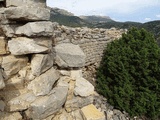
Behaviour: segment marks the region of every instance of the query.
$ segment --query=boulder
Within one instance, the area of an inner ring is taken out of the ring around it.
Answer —
[[[36,97],[32,92],[28,92],[28,93],[23,94],[17,97],[12,99],[8,102],[9,110],[10,112],[21,111],[27,109],[32,102],[36,99]]]
[[[0,55],[3,55],[7,53],[6,48],[7,42],[4,37],[0,37]]]
[[[93,104],[89,104],[91,105],[86,106],[81,109],[81,113],[84,119],[85,120],[106,120],[105,116],[102,112],[98,111],[98,110]]]
[[[21,55],[33,53],[40,53],[49,52],[52,48],[51,49],[52,43],[52,41],[45,38],[37,38],[39,39],[33,38],[19,37],[17,38],[12,38],[12,40],[8,41],[9,52],[10,50],[11,54],[16,55]]]
[[[35,4],[40,7],[45,7],[46,5],[46,0],[15,0],[17,1],[13,0],[6,0],[6,7],[10,7],[14,6],[15,7],[29,5],[34,5]]]
[[[31,63],[31,67],[32,73],[34,76],[38,76],[53,66],[53,54],[49,53],[51,54],[35,54],[32,56]]]
[[[43,21],[39,22],[30,22],[24,25],[17,28],[16,27],[15,34],[19,36],[23,36],[24,35],[29,37],[34,36],[45,36],[49,37],[52,36],[53,32],[53,23],[48,21]]]
[[[46,96],[36,99],[30,106],[29,110],[26,112],[27,116],[33,119],[43,119],[59,111],[65,102],[66,100],[68,89],[67,87],[57,87],[53,89],[48,96]]]
[[[79,95],[83,97],[89,96],[93,94],[94,92],[94,86],[89,82],[85,79],[84,78],[80,78],[76,80],[76,82],[74,92],[75,95]]]
[[[49,20],[50,18],[50,10],[46,8],[41,7],[29,6],[21,6],[19,7],[11,7],[7,8],[4,12],[6,16],[6,18],[10,20],[23,21],[40,21]]]
[[[90,97],[82,97],[84,98],[80,97],[75,97],[71,99],[66,101],[65,106],[66,111],[69,112],[76,110],[85,106],[93,103],[94,97],[92,96],[88,96]]]
[[[55,61],[58,65],[58,66],[63,68],[72,67],[83,67],[85,64],[85,57],[86,57],[84,53],[78,45],[76,45],[68,43],[62,43],[64,44],[60,44],[55,47],[56,56]]]
[[[15,74],[19,72],[17,71],[19,71],[24,67],[26,66],[28,61],[28,57],[23,56],[19,56],[7,55],[9,56],[5,56],[1,59],[3,59],[2,62],[2,67],[4,70],[4,71],[8,78],[9,76],[10,78],[10,76]]]
[[[45,95],[49,93],[52,88],[52,87],[56,81],[57,80],[59,79],[59,72],[57,71],[53,68],[50,69],[43,74],[36,78],[34,80],[30,82],[27,88],[33,91],[33,92],[36,96]]]

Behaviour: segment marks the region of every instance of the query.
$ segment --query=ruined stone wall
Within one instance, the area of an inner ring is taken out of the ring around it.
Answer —
[[[108,43],[116,39],[121,37],[122,33],[126,32],[127,31],[123,29],[119,29],[121,30],[115,28],[109,29],[105,29],[99,28],[101,29],[95,28],[89,28],[85,27],[79,28],[72,28],[64,26],[60,26],[55,24],[56,31],[55,29],[53,36],[55,46],[56,45],[62,43],[72,43],[80,46],[84,52],[86,56],[85,65],[86,66],[96,63],[98,63],[100,62],[103,55],[103,51],[106,47],[107,43]]]
[[[7,0],[1,1],[0,12],[0,120],[26,120],[30,119],[37,120],[62,120],[66,119],[71,120],[77,120],[96,119],[105,120],[106,118],[105,114],[108,110],[104,104],[107,100],[101,99],[100,95],[95,92],[94,86],[83,77],[82,73],[87,70],[82,71],[83,67],[93,64],[98,63],[101,59],[106,43],[111,41],[120,36],[123,30],[110,29],[110,30],[101,29],[79,28],[71,28],[63,26],[60,26],[56,23],[49,22],[50,16],[50,11],[46,6],[46,0]],[[90,114],[90,110],[95,112]],[[95,103],[94,101],[101,101]],[[100,109],[100,112],[96,109]]]

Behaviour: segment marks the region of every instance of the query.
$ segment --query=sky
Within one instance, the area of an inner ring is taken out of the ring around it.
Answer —
[[[160,20],[160,0],[47,0],[47,5],[51,7],[56,7],[67,10],[67,11],[72,12],[75,16],[86,15],[95,15],[108,16],[112,19],[116,21],[120,21],[123,22],[127,21],[142,22],[142,23],[155,20]]]

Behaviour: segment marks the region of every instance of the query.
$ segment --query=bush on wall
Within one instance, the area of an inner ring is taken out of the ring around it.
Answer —
[[[131,28],[127,33],[122,35],[122,38],[114,41],[107,45],[102,62],[97,73],[97,91],[108,99],[108,102],[113,105],[117,108],[124,111],[128,112],[132,116],[141,116],[145,115],[149,118],[155,119],[160,117],[160,49],[157,44],[152,34],[143,29],[138,30],[137,28]]]

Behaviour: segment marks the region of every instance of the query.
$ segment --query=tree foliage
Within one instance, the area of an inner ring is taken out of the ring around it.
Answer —
[[[127,33],[122,35],[122,38],[114,41],[107,45],[102,62],[97,73],[97,91],[108,99],[108,102],[113,105],[117,108],[124,111],[128,112],[132,116],[141,116],[146,115],[148,118],[157,119],[160,117],[160,49],[155,40],[152,34],[151,34],[144,29],[131,28]]]

